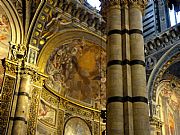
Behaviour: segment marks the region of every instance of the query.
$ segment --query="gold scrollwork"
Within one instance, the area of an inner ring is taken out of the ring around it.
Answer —
[[[58,135],[62,135],[63,134],[64,122],[64,111],[60,110],[58,112]]]
[[[49,92],[45,89],[43,87],[43,90],[41,96],[44,100],[55,107],[58,107],[59,102],[58,98],[54,96]]]
[[[29,117],[28,126],[28,130],[27,134],[30,135],[35,135],[36,133],[37,118],[38,116],[38,109],[40,97],[41,89],[35,88],[34,88],[32,92],[32,96],[29,112]]]
[[[6,74],[5,79],[4,86],[2,90],[2,92],[0,96],[0,104],[1,102],[0,106],[1,110],[0,108],[0,127],[1,135],[5,135],[6,134],[6,130],[8,126],[10,111],[12,101],[13,97],[13,92],[15,85],[15,80],[16,82],[15,78],[11,77],[7,75]]]
[[[17,63],[10,61],[6,60],[5,63],[5,70],[6,74],[8,74],[15,77],[17,72]]]

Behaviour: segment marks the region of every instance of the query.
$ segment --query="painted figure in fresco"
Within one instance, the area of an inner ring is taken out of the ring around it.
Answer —
[[[38,114],[38,119],[41,120],[45,121],[51,124],[54,124],[55,122],[55,110],[54,110],[48,106],[41,100],[40,102]]]
[[[45,26],[45,31],[43,35],[42,34],[42,38],[50,39],[53,35],[54,37],[54,34],[58,33],[61,28],[66,25],[70,24],[72,22],[66,22],[66,21],[62,19],[62,15],[58,13],[52,14],[54,13],[50,13],[49,20],[49,21]]]
[[[6,15],[1,15],[0,20],[0,42],[2,40],[6,40],[9,35],[10,28],[8,18],[7,19]]]
[[[84,41],[80,39],[75,39],[77,40],[74,40],[70,43],[63,45],[52,55],[48,63],[47,68],[47,72],[49,76],[48,85],[49,86],[57,91],[61,94],[68,97],[71,97],[80,101],[82,101],[88,103],[92,103],[92,100],[96,105],[96,106],[100,105],[100,102],[104,102],[105,100],[105,91],[106,87],[105,84],[106,80],[105,73],[105,53],[102,52],[98,47],[90,45],[86,45]],[[103,64],[104,68],[101,68]]]

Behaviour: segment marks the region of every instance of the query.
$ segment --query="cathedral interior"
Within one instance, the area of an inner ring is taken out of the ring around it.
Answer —
[[[87,0],[0,0],[0,135],[180,135],[180,11],[180,0],[98,0],[101,4],[99,10]]]

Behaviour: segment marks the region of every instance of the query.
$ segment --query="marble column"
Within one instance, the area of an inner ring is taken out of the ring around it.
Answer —
[[[123,135],[124,133],[124,128],[123,115],[124,117],[123,110],[123,102],[119,102],[117,101],[122,100],[123,94],[123,86],[122,69],[122,65],[120,64],[122,60],[122,49],[121,34],[118,34],[119,31],[121,31],[121,18],[120,1],[112,1],[106,0],[108,1],[103,1],[105,7],[102,7],[107,11],[103,11],[106,13],[107,21],[107,29],[108,33],[107,38],[107,90],[106,94],[107,98],[107,134],[110,135]]]
[[[145,6],[146,0],[137,0],[135,1],[129,1],[129,17],[130,19],[129,24],[130,44],[130,50],[131,58],[130,62],[131,68],[132,91],[133,107],[133,117],[134,131],[134,135],[149,135],[150,133],[149,117],[148,112],[149,111],[148,107],[148,103],[146,87],[146,79],[145,64],[144,47],[143,32],[142,17],[142,13]]]
[[[25,135],[27,131],[27,120],[28,110],[29,100],[30,84],[30,78],[31,76],[29,74],[23,73],[22,72],[21,77],[19,91],[17,94],[18,95],[18,99],[17,102],[15,115],[13,120],[14,122],[13,121],[13,126],[12,135]]]
[[[107,21],[107,71],[107,93],[106,91],[107,99],[107,135],[150,135],[149,125],[148,106],[148,102],[146,88],[146,75],[145,70],[144,49],[144,45],[142,31],[142,12],[147,2],[146,0],[101,0],[102,4],[102,12]]]

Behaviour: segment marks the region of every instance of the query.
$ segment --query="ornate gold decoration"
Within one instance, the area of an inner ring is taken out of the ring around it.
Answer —
[[[94,122],[94,135],[99,135],[100,133],[100,123],[98,122]]]
[[[9,59],[15,61],[19,59],[21,59],[25,56],[27,48],[25,44],[15,44],[17,43],[10,42],[10,48],[9,55]]]
[[[5,135],[6,133],[6,132],[8,125],[10,114],[11,106],[13,95],[14,90],[15,86],[15,80],[16,82],[15,78],[11,77],[7,75],[5,75],[4,88],[3,86],[2,92],[0,96],[0,109],[1,107],[0,112],[0,127],[1,135]]]
[[[89,118],[93,118],[93,113],[91,111],[76,105],[70,102],[66,101],[65,103],[64,101],[64,107],[67,111],[72,113],[73,114],[79,115],[82,116]]]
[[[58,124],[57,122],[58,128],[57,126],[58,130],[58,132],[57,130],[58,134],[59,135],[63,135],[64,121],[64,112],[61,110],[59,110],[58,113]]]
[[[41,89],[35,88],[34,88],[32,92],[32,96],[30,106],[29,114],[28,129],[28,135],[35,135],[36,133],[37,118],[38,116],[38,109],[40,98]]]
[[[161,131],[161,130],[163,123],[161,120],[154,117],[152,118],[151,116],[150,121],[150,125],[155,126],[157,130]]]
[[[18,69],[16,68],[18,68],[18,64],[16,62],[8,61],[10,60],[5,60],[5,70],[6,72],[5,73],[15,77]]]
[[[59,100],[58,97],[55,96],[48,91],[44,88],[43,88],[41,96],[44,100],[55,107],[58,107]]]

